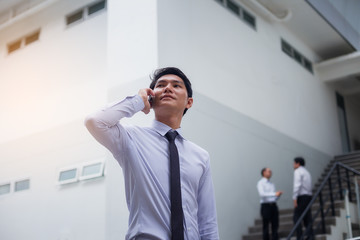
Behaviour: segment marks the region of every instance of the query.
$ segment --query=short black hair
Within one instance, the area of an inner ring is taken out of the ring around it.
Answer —
[[[267,167],[264,167],[261,171],[261,176],[263,176],[263,173],[266,171]]]
[[[164,68],[160,68],[154,71],[153,75],[151,77],[150,75],[151,82],[149,88],[154,89],[155,86],[158,79],[165,75],[167,75],[172,74],[177,76],[182,79],[185,85],[187,91],[188,97],[192,97],[193,93],[190,80],[187,77],[181,70],[175,67],[166,67]],[[183,115],[185,114],[188,109],[186,108],[183,113]]]
[[[305,161],[303,157],[296,157],[294,160],[295,163],[299,163],[301,167],[302,166],[305,166]]]

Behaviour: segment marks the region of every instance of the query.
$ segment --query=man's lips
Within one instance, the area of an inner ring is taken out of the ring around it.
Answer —
[[[173,99],[175,98],[170,95],[165,95],[161,97],[160,100],[165,99],[169,99],[167,98]]]

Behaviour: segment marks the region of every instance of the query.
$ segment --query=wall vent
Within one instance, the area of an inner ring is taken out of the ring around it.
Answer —
[[[292,58],[306,69],[310,72],[313,73],[313,67],[311,62],[298,51],[287,42],[285,40],[281,39],[281,47],[282,51]]]
[[[251,27],[256,30],[256,20],[255,16],[254,16],[246,10],[236,2],[232,0],[214,0],[217,2],[234,14],[238,16],[241,20]]]

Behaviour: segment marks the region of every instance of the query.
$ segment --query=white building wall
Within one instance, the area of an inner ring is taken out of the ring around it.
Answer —
[[[87,162],[107,158],[106,151],[93,140],[83,124],[84,116],[107,102],[107,83],[106,79],[107,61],[106,53],[107,35],[107,11],[99,12],[82,22],[66,27],[65,16],[95,1],[85,0],[74,1],[68,0],[58,1],[49,7],[0,31],[0,183],[11,182],[12,191],[8,194],[0,195],[0,239],[14,240],[25,239],[105,239],[106,225],[106,177],[59,186],[57,184],[58,172],[62,167],[77,166]],[[39,40],[9,55],[5,45],[38,29],[42,29]],[[23,178],[30,178],[30,189],[14,193],[14,182]]]
[[[74,2],[66,0],[57,2],[56,4],[1,31],[0,36],[0,77],[1,81],[0,96],[0,108],[1,112],[0,123],[0,142],[4,142],[24,136],[81,118],[95,106],[99,106],[106,100],[106,82],[104,78],[106,69],[106,20],[106,11],[100,13],[84,22],[67,27],[65,23],[65,16],[93,1],[83,0]],[[10,54],[7,53],[6,45],[11,42],[30,33],[39,28],[41,29],[40,40]]]
[[[159,66],[179,66],[193,82],[195,103],[193,108],[185,115],[183,126],[188,138],[208,150],[211,154],[221,239],[237,239],[247,232],[247,228],[259,214],[258,196],[255,187],[261,167],[270,166],[274,172],[273,179],[278,188],[285,191],[279,202],[280,208],[291,207],[292,159],[298,155],[304,155],[315,182],[321,171],[332,155],[340,152],[340,145],[334,93],[321,83],[310,73],[280,50],[280,37],[285,39],[311,60],[318,61],[317,57],[289,31],[281,25],[270,24],[257,16],[257,31],[252,29],[213,0],[183,1],[168,0],[108,1],[108,11],[66,29],[64,16],[91,1],[58,1],[58,3],[45,11],[0,32],[0,77],[1,81],[0,94],[0,115],[1,149],[10,149],[0,156],[0,182],[24,176],[31,176],[31,189],[22,193],[0,196],[0,215],[15,217],[0,221],[0,233],[20,240],[27,233],[37,239],[104,239],[123,239],[126,233],[128,216],[121,169],[109,153],[102,148],[86,131],[82,123],[84,117],[105,104],[136,93],[138,89],[149,85],[148,75]],[[106,177],[92,181],[76,183],[59,189],[54,184],[57,168],[80,163],[100,157],[107,158]],[[7,56],[4,44],[40,27],[41,31],[40,41]],[[124,124],[148,125],[153,117],[153,113],[147,116],[140,112],[131,119],[125,119]],[[19,217],[24,218],[22,224],[28,224],[25,232],[12,235]],[[31,211],[17,207],[24,206],[26,201],[36,206]],[[49,231],[33,226],[44,220]],[[82,213],[78,217],[68,220],[68,212],[72,216]],[[36,210],[38,223],[31,217]],[[38,132],[33,138],[21,137]],[[17,150],[28,146],[28,150],[21,153]],[[59,143],[46,140],[53,139],[62,139]],[[33,154],[33,143],[38,152]],[[50,129],[42,135],[38,133]]]
[[[288,56],[281,49],[280,39],[283,38],[313,62],[319,61],[316,55],[281,24],[269,23],[258,17],[256,31],[215,1],[200,0],[198,1],[159,1],[159,39],[160,65],[174,65],[181,66],[184,70],[192,75],[195,90],[225,105],[289,136],[330,155],[339,153],[341,149],[336,110],[335,94],[326,85]]]
[[[279,208],[292,208],[293,159],[297,156],[304,156],[315,184],[323,169],[334,154],[340,153],[341,147],[337,117],[335,93],[317,79],[316,75],[309,72],[281,51],[281,38],[283,38],[314,63],[320,59],[289,30],[282,25],[269,23],[256,16],[257,26],[256,31],[215,1],[163,1],[159,0],[159,66],[179,66],[192,81],[194,92],[194,106],[185,117],[183,127],[188,137],[209,151],[212,159],[212,169],[216,196],[220,235],[221,239],[237,239],[248,232],[248,227],[254,225],[254,219],[259,217],[259,199],[255,184],[260,178],[260,169],[267,166],[274,171],[273,180],[278,189],[284,190],[284,194],[279,201]]]

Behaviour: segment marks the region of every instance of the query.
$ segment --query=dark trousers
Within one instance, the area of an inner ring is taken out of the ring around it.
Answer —
[[[298,219],[299,219],[311,200],[312,198],[312,196],[306,195],[302,195],[297,197],[297,206],[294,210],[294,223],[295,225]],[[306,230],[307,226],[312,223],[312,219],[311,208],[310,209],[306,214],[303,219],[303,222]],[[301,240],[300,239],[302,235],[302,224],[300,224],[298,228],[296,230],[297,236],[297,240]],[[306,235],[309,237],[303,239],[314,239],[314,236],[312,227],[312,225]]]
[[[279,221],[278,208],[276,204],[277,203],[262,203],[261,206],[261,214],[263,222],[263,240],[269,240],[269,223],[271,223],[272,235],[272,240],[278,240],[278,231]]]

